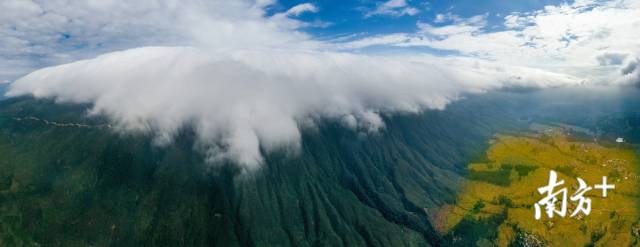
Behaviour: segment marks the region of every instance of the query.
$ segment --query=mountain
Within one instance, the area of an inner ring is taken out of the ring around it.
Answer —
[[[619,103],[619,98],[576,97],[575,102],[567,101],[568,92],[553,92],[500,92],[466,97],[442,110],[431,110],[418,114],[384,116],[385,128],[376,134],[362,134],[329,120],[303,131],[302,149],[296,155],[281,151],[265,153],[265,162],[256,172],[243,173],[232,163],[208,164],[196,149],[194,132],[187,127],[183,129],[172,144],[162,147],[154,145],[150,134],[124,134],[113,130],[106,118],[86,116],[88,105],[57,104],[51,101],[28,98],[14,98],[0,101],[0,245],[90,246],[409,246],[446,245],[446,240],[431,225],[436,207],[453,201],[466,174],[466,163],[481,158],[495,133],[523,130],[533,121],[561,121],[591,128],[602,124],[605,119],[618,119],[636,110],[638,96],[629,92],[622,104],[629,107],[612,112],[605,109]],[[599,100],[594,108],[586,108],[584,101]],[[578,111],[595,115],[572,114]]]

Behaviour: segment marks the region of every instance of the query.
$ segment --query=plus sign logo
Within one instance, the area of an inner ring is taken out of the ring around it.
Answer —
[[[555,214],[561,217],[565,217],[567,213],[567,201],[570,200],[576,202],[576,208],[571,212],[570,217],[574,217],[580,214],[589,215],[591,211],[591,199],[583,195],[588,192],[594,189],[602,191],[602,197],[607,197],[607,191],[615,189],[615,185],[611,184],[607,184],[607,176],[602,176],[602,184],[597,184],[592,187],[587,184],[584,180],[578,177],[577,180],[579,185],[578,189],[570,196],[568,194],[569,192],[567,188],[561,187],[566,182],[563,180],[559,180],[556,172],[551,170],[549,174],[549,180],[548,185],[538,188],[538,193],[545,196],[534,205],[535,212],[534,216],[537,221],[542,217],[543,210],[548,218],[553,218]]]
[[[609,184],[607,184],[607,178],[608,177],[604,176],[602,178],[602,184],[597,184],[593,187],[596,189],[598,189],[602,190],[602,197],[607,197],[607,190],[611,189],[615,189],[615,185]]]

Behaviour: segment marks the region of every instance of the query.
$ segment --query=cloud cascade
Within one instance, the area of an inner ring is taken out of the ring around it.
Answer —
[[[448,103],[466,93],[476,93],[506,87],[546,87],[578,83],[576,78],[531,69],[509,68],[491,63],[459,59],[448,59],[426,56],[408,57],[404,56],[390,57],[369,56],[330,52],[245,51],[213,55],[196,48],[180,47],[146,47],[103,55],[97,58],[39,70],[15,82],[9,92],[10,96],[29,94],[36,97],[53,98],[59,101],[94,104],[92,113],[109,115],[122,130],[153,131],[160,143],[170,142],[172,137],[181,127],[190,124],[196,129],[201,143],[209,148],[211,160],[231,159],[251,169],[260,164],[262,157],[260,149],[270,150],[298,146],[300,139],[300,127],[320,119],[346,120],[350,126],[371,132],[382,127],[379,113],[416,112],[426,109],[441,109]]]
[[[384,127],[380,114],[404,112],[417,112],[427,109],[438,109],[468,93],[477,93],[504,88],[540,88],[582,83],[579,78],[532,68],[510,66],[481,59],[457,57],[439,57],[427,55],[366,55],[332,50],[333,45],[315,40],[296,30],[305,24],[290,18],[301,13],[319,11],[313,5],[300,5],[282,13],[266,17],[264,10],[271,1],[206,1],[186,1],[177,6],[170,1],[158,1],[175,23],[168,24],[161,22],[163,33],[176,34],[186,46],[150,46],[109,53],[93,58],[38,70],[12,83],[8,92],[8,96],[31,95],[40,98],[53,98],[61,102],[88,103],[94,105],[90,114],[102,114],[110,118],[121,131],[145,132],[152,133],[159,144],[170,143],[177,131],[186,126],[192,126],[198,135],[199,142],[210,161],[231,160],[248,169],[256,169],[262,161],[263,153],[279,149],[295,150],[300,145],[301,129],[323,120],[338,121],[359,131],[370,132]]]

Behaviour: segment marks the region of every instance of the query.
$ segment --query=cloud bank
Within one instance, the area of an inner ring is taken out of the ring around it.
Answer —
[[[85,13],[81,11],[66,14],[79,18],[92,12],[98,20],[114,9],[134,14],[110,14],[120,18],[119,30],[154,30],[143,39],[128,33],[122,35],[138,41],[143,47],[124,50],[35,71],[11,84],[8,96],[30,95],[40,98],[53,98],[61,102],[88,103],[94,105],[90,114],[102,114],[110,118],[120,130],[152,133],[159,144],[170,143],[175,134],[185,126],[193,127],[197,134],[200,146],[212,163],[223,160],[232,160],[247,169],[256,169],[262,161],[264,152],[282,149],[295,150],[300,144],[301,130],[323,120],[338,121],[357,131],[372,132],[384,127],[380,115],[442,108],[466,94],[506,88],[542,88],[583,83],[583,78],[531,67],[506,65],[502,63],[473,57],[440,57],[428,55],[367,55],[336,49],[336,44],[316,40],[298,29],[309,24],[292,19],[301,14],[320,11],[312,4],[301,4],[281,13],[266,15],[265,9],[275,3],[269,1],[147,1],[142,5],[114,1],[86,2],[101,5]],[[430,30],[441,35],[455,35],[475,28]],[[637,75],[637,66],[629,65],[627,76]],[[58,0],[34,5],[41,8],[50,8]],[[616,56],[602,57],[606,63],[617,63]],[[35,13],[39,11],[35,6],[23,7]],[[122,38],[115,32],[103,34]],[[142,10],[149,7],[158,8],[150,12]],[[91,28],[97,21],[88,19]],[[154,42],[163,46],[145,46]],[[36,32],[30,36],[46,37]],[[135,17],[146,14],[149,19]],[[44,17],[34,14],[35,19]]]
[[[466,93],[476,93],[506,87],[545,87],[579,83],[576,78],[531,69],[511,68],[486,62],[458,59],[447,59],[428,56],[407,57],[403,56],[390,57],[370,56],[331,52],[243,51],[212,55],[197,48],[185,47],[147,47],[102,55],[97,58],[38,70],[11,84],[9,96],[26,95],[50,98],[65,102],[94,103],[92,113],[108,115],[122,130],[153,131],[160,143],[170,142],[173,135],[183,126],[192,125],[198,134],[201,144],[206,146],[211,160],[230,159],[249,168],[255,168],[262,160],[261,148],[267,151],[282,148],[294,148],[299,144],[301,127],[322,119],[332,119],[345,122],[347,126],[365,131],[375,131],[383,126],[379,113],[416,112],[426,109],[441,109],[448,103]]]

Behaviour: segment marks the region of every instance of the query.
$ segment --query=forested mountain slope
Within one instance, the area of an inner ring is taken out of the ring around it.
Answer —
[[[194,151],[194,133],[186,127],[170,146],[155,147],[150,136],[139,134],[117,134],[105,119],[86,117],[87,106],[58,104],[48,101],[20,98],[1,101],[0,109],[0,245],[6,246],[38,244],[48,246],[144,246],[148,245],[189,246],[419,246],[438,243],[441,238],[430,225],[430,215],[436,207],[453,199],[463,176],[465,164],[483,153],[489,138],[498,131],[510,131],[525,128],[536,118],[546,119],[554,113],[530,105],[536,100],[519,93],[504,93],[467,97],[448,106],[445,110],[385,117],[386,127],[377,134],[364,134],[328,120],[304,131],[301,151],[294,155],[283,152],[266,153],[265,163],[257,171],[243,174],[234,164],[207,164],[201,152]],[[523,109],[542,111],[542,115]]]

